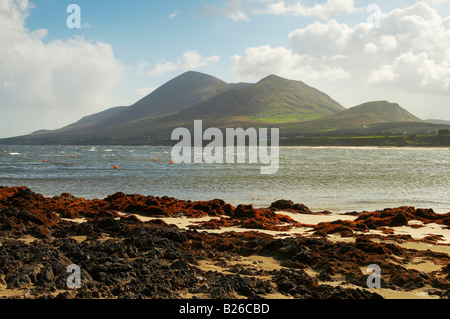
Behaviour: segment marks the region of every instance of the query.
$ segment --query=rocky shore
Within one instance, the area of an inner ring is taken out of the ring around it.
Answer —
[[[331,212],[312,212],[304,205],[285,200],[277,201],[267,208],[257,208],[247,205],[232,206],[221,200],[194,202],[165,197],[115,194],[103,199],[89,200],[66,194],[50,198],[35,193],[25,187],[0,187],[0,298],[13,299],[195,299],[315,299],[450,298],[450,214],[436,214],[433,210],[408,207],[391,208],[373,212],[351,212],[337,216]],[[81,288],[68,289],[68,265],[77,265],[81,272]],[[368,265],[378,265],[381,270],[381,288],[368,288]]]

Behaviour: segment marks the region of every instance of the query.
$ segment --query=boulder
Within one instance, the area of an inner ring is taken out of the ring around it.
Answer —
[[[293,208],[294,204],[292,201],[288,200],[280,200],[273,202],[269,208],[271,208],[279,210],[288,210]]]

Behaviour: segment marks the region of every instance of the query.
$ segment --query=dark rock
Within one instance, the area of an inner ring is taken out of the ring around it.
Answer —
[[[174,262],[173,262],[170,267],[171,269],[180,270],[188,270],[190,266],[189,265],[185,260],[178,260]]]
[[[77,295],[77,291],[75,290],[71,290],[73,291],[66,291],[59,293],[56,297],[56,299],[65,299],[63,300],[75,299]]]
[[[449,264],[442,269],[442,273],[446,274],[450,274],[450,264]]]
[[[450,289],[447,290],[441,294],[441,298],[444,299],[450,299]]]
[[[323,271],[322,271],[317,278],[322,281],[333,281],[331,277],[327,272]]]
[[[306,206],[302,204],[294,204],[292,208],[292,209],[298,213],[303,214],[313,214],[313,212]]]
[[[30,278],[27,274],[19,274],[19,275],[8,278],[5,279],[8,289],[22,289],[30,287],[32,284],[32,282]]]
[[[398,214],[396,215],[390,219],[389,226],[392,227],[407,226],[408,224],[408,220],[404,214]]]
[[[272,208],[282,210],[292,209],[294,205],[294,204],[292,201],[288,200],[279,200],[277,201],[272,203],[270,207],[268,208]]]
[[[437,288],[443,290],[445,290],[450,289],[450,283],[447,279],[439,278],[435,278],[435,279],[431,281],[431,285],[433,288]]]

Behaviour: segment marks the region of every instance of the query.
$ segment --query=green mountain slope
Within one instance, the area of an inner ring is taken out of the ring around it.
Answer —
[[[246,116],[251,121],[274,124],[301,121],[317,118],[344,110],[345,108],[325,94],[299,81],[288,80],[274,75],[270,75],[253,85],[240,90],[235,90],[221,94],[210,100],[202,104],[184,111],[179,115],[189,117],[189,114],[202,115],[205,119],[212,118],[219,116],[225,117],[230,116]]]
[[[250,96],[254,96],[258,97],[256,103],[255,113],[252,118],[262,122],[271,123],[281,123],[310,120],[339,112],[346,109],[337,102],[324,93],[316,89],[311,87],[300,81],[292,81],[274,75],[270,75],[255,85],[247,89],[246,93]]]
[[[387,101],[372,101],[345,110],[338,113],[315,120],[301,123],[289,127],[288,130],[292,131],[308,133],[309,132],[321,133],[341,131],[347,131],[347,132],[366,129],[377,124],[377,128],[382,126],[391,127],[390,123],[395,123],[394,126],[403,123],[402,128],[413,123],[423,123],[423,121],[410,113],[396,103],[391,103]]]
[[[413,115],[396,103],[391,103],[387,101],[376,101],[372,102],[369,102],[349,109],[334,115],[333,120],[334,124],[356,125],[364,125],[376,123],[397,122],[421,122],[422,120]],[[326,118],[321,120],[326,121]]]

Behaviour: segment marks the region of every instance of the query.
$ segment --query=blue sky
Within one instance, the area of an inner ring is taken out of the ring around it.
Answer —
[[[127,65],[136,65],[142,62],[156,64],[163,61],[170,61],[180,57],[186,50],[195,50],[206,56],[218,55],[222,58],[221,67],[217,65],[208,69],[227,81],[237,80],[230,71],[231,65],[229,58],[234,55],[244,53],[246,48],[260,45],[287,46],[289,32],[315,22],[317,17],[263,15],[251,17],[251,21],[243,20],[234,21],[221,11],[226,10],[227,1],[194,1],[178,0],[160,1],[138,0],[123,1],[113,0],[80,0],[76,1],[46,0],[33,0],[35,6],[26,22],[26,27],[32,30],[44,28],[49,31],[45,42],[77,36],[83,36],[88,40],[110,43],[113,47],[116,58]],[[66,24],[67,14],[66,9],[70,3],[77,3],[82,11],[82,22],[85,26],[80,29],[67,29]],[[365,21],[369,14],[363,13],[350,15],[340,14],[332,17],[337,20],[352,25]],[[395,1],[377,1],[383,10],[391,10],[396,8]],[[255,5],[257,1],[236,1],[244,8],[248,5]],[[326,1],[302,1],[306,4],[313,5]],[[372,1],[354,1],[363,7]],[[411,4],[413,1],[398,1],[397,3]],[[208,13],[208,8],[214,9],[214,13]],[[162,84],[155,79],[153,85]]]
[[[347,108],[372,100],[388,100],[398,103],[421,118],[438,118],[450,120],[450,48],[450,0],[402,1],[324,0],[320,1],[292,0],[198,0],[194,1],[102,0],[0,0],[0,24],[4,24],[0,36],[0,110],[3,115],[0,119],[0,138],[29,133],[38,129],[55,129],[71,123],[84,116],[118,105],[130,105],[170,79],[188,70],[195,70],[213,75],[228,82],[255,82],[272,73],[295,80],[301,80],[327,93]],[[81,29],[68,29],[66,21],[70,14],[65,10],[72,2],[81,8]],[[380,27],[368,27],[370,17],[379,17]],[[368,11],[370,5],[375,5],[380,11]]]
[[[49,30],[45,42],[77,36],[82,36],[91,41],[99,41],[111,44],[116,58],[128,66],[135,66],[142,62],[154,65],[161,62],[175,60],[188,50],[194,50],[206,57],[217,55],[221,56],[221,63],[210,67],[207,71],[227,81],[237,80],[232,75],[230,57],[244,52],[247,47],[269,44],[276,46],[288,44],[288,33],[295,29],[315,20],[314,18],[284,17],[256,17],[249,21],[234,21],[218,11],[225,6],[225,1],[154,1],[142,0],[120,1],[97,0],[93,1],[86,0],[76,1],[82,11],[82,24],[86,25],[80,29],[67,29],[66,24],[67,14],[65,10],[74,1],[48,0],[34,0],[35,7],[25,25],[31,30],[44,28]],[[171,78],[176,72],[159,79],[147,79],[149,86],[156,86]],[[209,6],[214,7],[215,13],[208,13]]]

